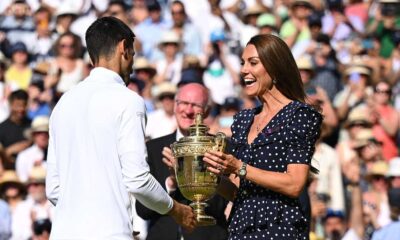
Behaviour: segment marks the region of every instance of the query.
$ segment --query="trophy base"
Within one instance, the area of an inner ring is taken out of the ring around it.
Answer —
[[[205,214],[205,210],[204,210],[207,205],[206,203],[202,202],[194,202],[189,205],[194,209],[195,214],[196,212],[197,226],[209,226],[216,225],[216,219],[211,216]]]
[[[216,225],[216,221],[213,217],[206,215],[197,215],[197,217],[196,217],[198,224],[196,225],[200,227],[207,226],[211,226]]]

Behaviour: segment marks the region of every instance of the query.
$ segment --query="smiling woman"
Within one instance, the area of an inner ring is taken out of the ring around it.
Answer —
[[[228,192],[224,186],[220,186],[220,194],[234,201],[230,219],[230,240],[249,238],[269,239],[273,237],[281,239],[308,239],[308,225],[309,221],[298,199],[306,183],[310,167],[310,163],[320,131],[322,116],[318,111],[305,103],[305,96],[299,72],[290,50],[282,40],[272,35],[259,35],[252,38],[247,45],[242,55],[242,64],[241,75],[245,83],[245,91],[247,95],[260,98],[262,105],[256,108],[243,110],[236,114],[232,126],[232,136],[233,154],[212,151],[205,154],[204,161],[208,163],[210,171],[216,174],[230,175],[230,180],[239,186],[236,192]]]

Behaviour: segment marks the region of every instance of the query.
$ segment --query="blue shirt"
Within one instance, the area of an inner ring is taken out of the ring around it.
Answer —
[[[372,235],[372,240],[391,240],[400,239],[400,221],[395,221],[397,222],[393,222],[386,226],[374,232],[373,237]]]
[[[0,200],[0,240],[4,240],[9,239],[9,238],[11,235],[11,214],[8,206],[6,202],[1,199]]]

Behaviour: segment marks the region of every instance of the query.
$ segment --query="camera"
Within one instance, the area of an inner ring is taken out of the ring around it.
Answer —
[[[317,193],[317,199],[323,202],[324,203],[326,203],[330,201],[330,197],[329,194],[325,193]]]

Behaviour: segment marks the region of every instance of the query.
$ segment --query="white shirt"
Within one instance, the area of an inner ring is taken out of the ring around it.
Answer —
[[[36,144],[35,144],[30,147],[22,151],[17,155],[16,164],[16,171],[19,178],[21,182],[27,182],[28,179],[31,171],[35,164],[39,164],[44,166],[45,168],[46,166],[47,165],[43,162],[44,158],[44,154],[43,150],[39,148]]]
[[[165,111],[165,110],[161,108],[154,111],[148,114],[148,119],[146,127],[146,136],[147,136],[151,139],[157,138],[171,133],[175,131],[177,126],[175,115],[171,116],[168,116]]]
[[[56,205],[51,235],[51,239],[132,239],[132,195],[147,207],[161,214],[167,213],[173,207],[173,201],[149,172],[149,167],[146,160],[147,154],[144,137],[145,119],[145,107],[143,99],[138,95],[126,87],[121,77],[114,72],[104,68],[94,68],[86,79],[65,94],[56,105],[50,118],[50,133],[48,156],[48,172],[46,180],[46,191],[48,199]]]

